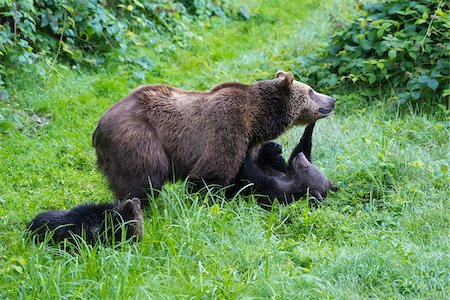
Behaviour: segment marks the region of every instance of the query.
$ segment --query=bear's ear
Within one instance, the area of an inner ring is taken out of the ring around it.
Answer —
[[[141,203],[139,199],[138,198],[135,198],[131,199],[127,199],[122,201],[119,205],[119,211],[124,219],[125,220],[132,220],[136,219],[136,214],[137,216],[140,212],[141,207]]]
[[[276,73],[275,78],[283,77],[286,76],[287,72],[286,72],[282,70],[278,70]]]
[[[284,77],[284,81],[288,87],[290,87],[294,79],[293,74],[291,72],[287,72],[280,70],[276,72],[276,78],[279,78]]]

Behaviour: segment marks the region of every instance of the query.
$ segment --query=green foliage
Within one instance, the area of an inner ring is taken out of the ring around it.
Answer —
[[[395,96],[397,104],[426,99],[431,99],[438,102],[445,103],[445,96],[449,94],[450,15],[448,2],[440,0],[426,0],[408,1],[394,0],[381,3],[360,5],[360,11],[348,21],[336,21],[334,33],[320,58],[313,58],[313,60],[303,61],[305,67],[320,86],[336,87],[344,83],[346,88],[353,87],[373,89],[377,91],[380,86],[386,93],[392,89],[399,94]]]
[[[133,71],[127,61],[122,68],[108,63],[94,72],[87,68],[71,69],[55,64],[56,71],[44,77],[33,71],[25,74],[17,72],[7,80],[12,83],[0,108],[0,114],[11,116],[9,128],[0,137],[0,271],[0,299],[102,298],[113,299],[202,299],[270,299],[366,299],[447,299],[450,292],[450,238],[448,231],[450,224],[450,164],[450,124],[434,114],[393,114],[382,109],[382,105],[363,105],[359,110],[340,102],[334,115],[318,122],[315,134],[314,159],[319,168],[342,189],[330,194],[321,207],[310,208],[305,198],[289,206],[276,206],[270,211],[261,208],[249,197],[227,201],[219,194],[210,193],[205,197],[187,193],[183,184],[168,184],[145,214],[145,233],[141,243],[123,244],[116,248],[80,245],[77,252],[66,252],[47,244],[33,244],[22,235],[27,222],[38,213],[48,209],[69,208],[82,203],[107,201],[113,198],[107,184],[95,166],[96,155],[91,143],[91,136],[101,114],[139,84],[160,82],[190,89],[206,89],[217,83],[227,81],[251,82],[258,79],[272,78],[277,69],[287,69],[293,50],[300,45],[305,53],[312,53],[324,40],[326,11],[350,6],[353,0],[245,0],[253,17],[247,22],[218,18],[206,19],[188,24],[186,29],[196,37],[180,43],[166,40],[150,48],[147,43],[130,54],[129,59],[138,54],[135,67],[146,78],[130,82]],[[297,127],[279,138],[287,153],[295,146],[303,130]],[[174,49],[167,53],[158,52],[160,47]],[[365,101],[358,93],[354,101]]]
[[[210,17],[208,16],[216,15],[220,17],[225,17],[226,11],[230,9],[227,4],[220,0],[219,1],[199,0],[180,0],[179,2],[183,4],[186,8],[190,14],[194,15],[205,16]]]
[[[72,64],[86,63],[91,64],[100,64],[104,62],[105,58],[117,53],[110,50],[118,49],[118,55],[113,58],[124,59],[127,48],[131,41],[135,44],[145,43],[157,34],[166,34],[174,35],[185,30],[185,23],[189,22],[195,16],[201,17],[215,15],[222,17],[232,12],[225,1],[184,1],[180,2],[163,0],[150,1],[146,0],[118,0],[114,1],[86,0],[82,1],[68,0],[39,0],[35,1],[27,0],[18,1],[8,0],[0,0],[0,85],[2,84],[1,75],[7,73],[6,67],[10,67],[28,63],[33,63],[39,58],[61,58],[67,60]],[[187,11],[183,3],[189,5]],[[137,33],[141,34],[137,39]],[[150,34],[141,35],[146,32]]]

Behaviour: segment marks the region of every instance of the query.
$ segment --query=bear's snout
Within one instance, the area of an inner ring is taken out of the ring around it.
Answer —
[[[319,110],[318,108],[319,113],[323,114],[324,117],[328,116],[335,108],[335,106],[336,98],[331,97],[329,96],[323,95],[320,100],[321,100],[319,103]]]

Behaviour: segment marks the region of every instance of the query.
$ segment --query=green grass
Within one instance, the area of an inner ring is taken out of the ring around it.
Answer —
[[[314,51],[325,42],[327,10],[336,14],[347,9],[350,1],[310,1],[300,2],[283,0],[259,1],[251,0],[247,5],[254,18],[248,22],[215,19],[194,23],[189,30],[195,35],[174,46],[168,41],[161,41],[162,53],[146,48],[135,49],[130,55],[149,58],[154,64],[153,70],[145,72],[146,82],[136,81],[127,67],[107,66],[100,70],[71,70],[60,65],[54,74],[17,74],[10,89],[11,97],[1,108],[1,114],[14,117],[13,128],[0,135],[0,298],[7,298],[218,298],[352,298],[414,298],[447,299],[450,292],[450,174],[448,170],[450,158],[450,130],[448,121],[438,115],[388,111],[381,105],[365,105],[366,99],[340,96],[336,114],[318,123],[313,151],[315,162],[328,177],[342,186],[338,192],[330,194],[323,205],[316,209],[309,208],[305,199],[286,207],[275,206],[271,212],[261,209],[251,197],[227,201],[219,194],[209,194],[205,197],[187,194],[182,183],[167,185],[161,195],[145,213],[145,234],[142,243],[111,248],[81,246],[78,254],[65,252],[46,244],[34,245],[23,234],[26,223],[42,210],[71,207],[81,203],[106,201],[113,199],[95,165],[95,154],[91,145],[91,135],[100,117],[108,107],[129,93],[130,89],[145,83],[165,83],[189,89],[205,89],[224,81],[251,82],[272,77],[276,70],[293,68],[297,56]],[[287,152],[293,148],[303,130],[297,127],[279,138]]]

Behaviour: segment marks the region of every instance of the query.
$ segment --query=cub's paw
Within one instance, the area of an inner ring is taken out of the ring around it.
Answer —
[[[266,155],[275,155],[282,154],[282,150],[283,150],[281,145],[275,142],[269,142],[264,144],[263,144],[260,149],[261,154]]]

